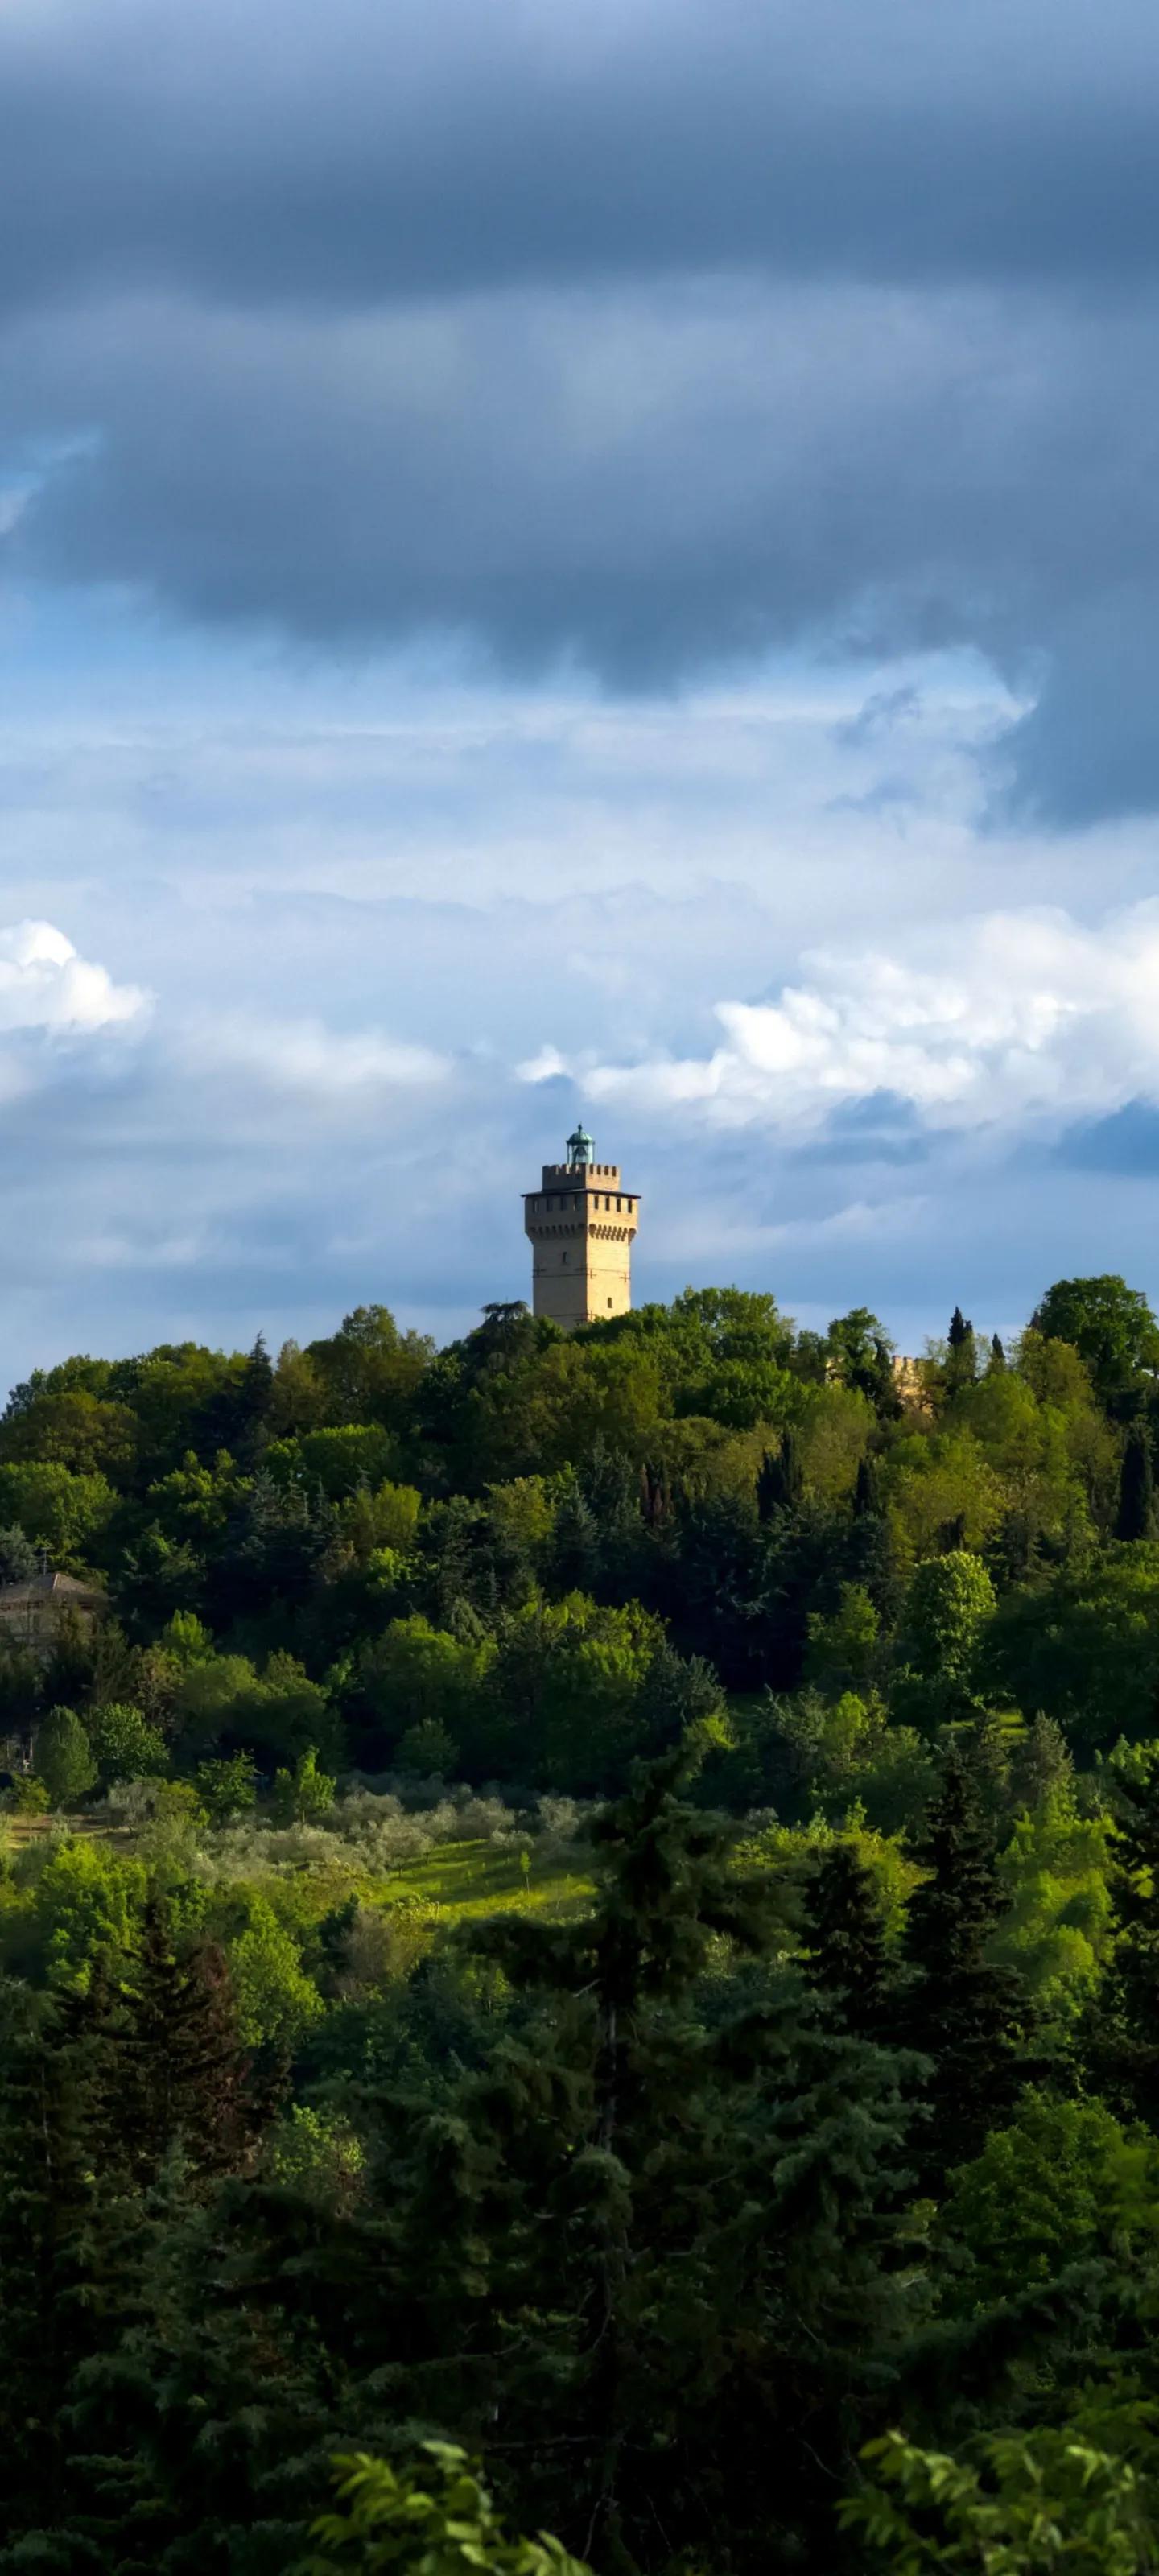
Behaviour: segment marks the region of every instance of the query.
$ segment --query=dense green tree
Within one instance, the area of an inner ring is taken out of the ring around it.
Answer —
[[[41,1553],[20,1527],[14,1523],[8,1527],[0,1530],[0,1584],[23,1584],[32,1580],[40,1570],[42,1559]]]
[[[400,1331],[388,1309],[378,1304],[354,1309],[334,1336],[311,1343],[307,1354],[322,1385],[331,1420],[339,1424],[381,1423],[391,1426],[398,1422],[434,1354],[434,1346],[424,1335]]]
[[[18,1525],[35,1548],[44,1550],[55,1569],[81,1569],[92,1562],[111,1518],[116,1500],[113,1488],[102,1473],[76,1473],[56,1461],[31,1459],[0,1466],[0,1523]]]
[[[275,1774],[271,1801],[273,1814],[281,1822],[319,1823],[327,1815],[334,1802],[335,1779],[319,1769],[316,1749],[310,1745],[302,1752],[292,1770],[282,1767]]]
[[[1029,2287],[1054,2281],[1066,2268],[1098,2252],[1121,2263],[1134,2235],[1139,2252],[1149,2254],[1157,2152],[1154,2140],[1142,2133],[1128,2134],[1102,2102],[1058,2099],[1033,2086],[1023,2094],[1010,2126],[993,2129],[977,2157],[956,2171],[939,2219],[946,2236],[968,2259],[958,2296],[970,2301],[1016,2298]]]
[[[98,1768],[85,1727],[76,1712],[64,1706],[56,1706],[50,1710],[37,1731],[35,1751],[36,1775],[43,1783],[52,1805],[59,1808],[72,1804],[97,1784]]]
[[[84,1730],[102,1782],[138,1778],[166,1770],[168,1758],[164,1737],[137,1706],[118,1702],[103,1702],[85,1712]]]
[[[920,1562],[914,1571],[907,1594],[899,1643],[904,1666],[894,1681],[891,1703],[900,1715],[931,1728],[972,1714],[974,1680],[982,1634],[996,1602],[989,1573],[979,1557],[961,1547]]]
[[[1041,1711],[1056,1720],[1075,1756],[1087,1760],[1119,1739],[1142,1740],[1152,1733],[1159,1680],[1159,1545],[1142,1542],[1108,1551],[1029,1589],[1010,1593],[999,1604],[980,1641],[979,1681],[987,1695],[1028,1712]]]
[[[1159,1326],[1142,1292],[1129,1289],[1120,1276],[1110,1274],[1057,1282],[1047,1292],[1032,1317],[1032,1330],[1043,1339],[1071,1343],[1087,1366],[1100,1401],[1114,1407],[1130,1397],[1141,1379],[1152,1378],[1159,1367]]]

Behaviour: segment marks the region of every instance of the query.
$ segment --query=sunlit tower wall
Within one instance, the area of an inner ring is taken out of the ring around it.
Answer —
[[[548,1318],[566,1330],[628,1311],[631,1306],[631,1247],[638,1228],[639,1197],[625,1188],[618,1165],[596,1163],[593,1140],[579,1127],[567,1141],[567,1162],[543,1166],[541,1188],[524,1196],[525,1229],[533,1248],[533,1313]]]

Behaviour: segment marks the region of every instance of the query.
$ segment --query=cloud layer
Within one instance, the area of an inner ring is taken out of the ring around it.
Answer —
[[[916,0],[783,0],[773,9],[749,0],[605,0],[573,21],[508,0],[480,14],[460,0],[342,0],[324,13],[292,0],[272,33],[264,13],[63,0],[50,10],[13,0],[0,18],[0,161],[13,220],[0,235],[0,307],[9,317],[0,432],[11,579],[128,587],[171,614],[360,652],[431,636],[466,645],[518,679],[573,662],[614,688],[672,687],[787,645],[890,652],[972,643],[1038,703],[989,774],[992,798],[1065,825],[1159,806],[1159,757],[1147,676],[1159,646],[1159,504],[1152,456],[1159,282],[1159,50],[1145,0],[1115,0],[1096,17],[1076,0],[932,13]]]
[[[708,1058],[650,1060],[635,1067],[598,1066],[582,1071],[583,1088],[593,1101],[630,1102],[655,1113],[694,1111],[721,1125],[767,1122],[785,1133],[812,1131],[838,1113],[888,1097],[927,1129],[1019,1131],[1044,1121],[1055,1127],[1111,1114],[1135,1099],[1159,1103],[1159,903],[1148,901],[1093,931],[1058,914],[1008,913],[947,925],[909,939],[898,953],[814,954],[804,959],[804,975],[767,1002],[724,1001],[716,1007],[724,1038]],[[559,1067],[526,1066],[527,1079]]]

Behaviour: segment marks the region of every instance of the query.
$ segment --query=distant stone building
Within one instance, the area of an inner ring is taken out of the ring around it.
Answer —
[[[922,1362],[913,1357],[896,1355],[891,1363],[895,1390],[903,1410],[911,1413],[930,1414],[934,1409]]]
[[[66,1613],[78,1617],[87,1627],[105,1609],[104,1595],[92,1584],[68,1574],[46,1571],[24,1580],[0,1586],[0,1631],[17,1644],[47,1656],[53,1649]]]
[[[592,1139],[579,1127],[567,1142],[567,1163],[543,1166],[540,1189],[525,1195],[525,1230],[533,1246],[533,1313],[548,1318],[565,1330],[631,1310],[631,1246],[637,1231],[639,1198],[623,1186],[619,1166],[597,1164]]]

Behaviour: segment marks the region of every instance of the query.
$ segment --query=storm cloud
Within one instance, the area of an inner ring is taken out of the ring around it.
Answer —
[[[573,665],[613,689],[672,689],[786,646],[871,655],[971,644],[1034,706],[988,774],[993,804],[1067,825],[1159,806],[1159,749],[1146,674],[1159,648],[1159,333],[1159,33],[1142,0],[1061,12],[1033,1],[935,13],[911,0],[783,6],[606,0],[576,18],[504,0],[484,13],[447,0],[265,12],[19,0],[0,18],[0,300],[8,309],[0,421],[10,476],[8,578],[129,587],[171,615],[363,651],[435,636],[521,677]]]

